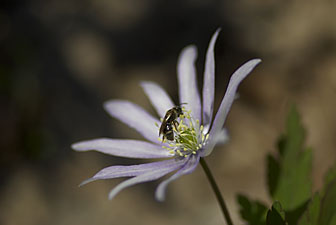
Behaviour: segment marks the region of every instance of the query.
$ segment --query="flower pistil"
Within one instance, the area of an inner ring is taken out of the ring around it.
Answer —
[[[162,147],[168,150],[170,154],[174,155],[178,157],[187,157],[191,155],[196,155],[199,150],[203,148],[209,137],[209,134],[203,134],[204,126],[199,124],[201,123],[197,118],[196,120],[192,117],[191,110],[187,110],[182,106],[183,116],[182,114],[178,120],[176,120],[178,126],[173,126],[174,136],[174,140],[170,141],[165,139],[162,143],[166,143],[169,145],[162,145]]]

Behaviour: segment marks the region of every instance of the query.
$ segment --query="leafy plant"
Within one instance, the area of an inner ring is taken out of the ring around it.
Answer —
[[[325,178],[324,187],[321,193],[316,193],[311,200],[306,211],[305,212],[299,222],[299,225],[336,225],[336,166],[335,168],[330,169]]]
[[[272,206],[270,210],[268,210],[266,220],[266,224],[269,225],[286,225],[288,224],[285,219],[285,213],[280,203],[281,202],[275,201]]]
[[[243,195],[238,195],[237,200],[240,207],[240,215],[248,225],[297,225],[336,225],[336,166],[330,170],[326,176],[323,190],[319,193],[312,194],[312,183],[311,179],[312,163],[312,149],[304,146],[305,132],[298,113],[295,107],[291,107],[286,123],[286,132],[281,135],[277,144],[277,155],[268,154],[266,158],[267,164],[267,179],[268,191],[274,202],[266,214],[266,206],[258,201],[252,201]]]

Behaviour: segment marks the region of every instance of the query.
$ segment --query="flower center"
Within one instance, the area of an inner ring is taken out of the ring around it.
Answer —
[[[169,145],[163,145],[162,147],[168,150],[172,154],[179,157],[187,157],[190,155],[195,155],[199,150],[203,148],[208,139],[209,134],[204,134],[203,131],[204,127],[200,123],[198,119],[196,120],[192,117],[191,110],[186,112],[186,108],[182,108],[183,115],[176,119],[176,122],[172,124],[174,135],[174,140],[170,141],[171,140],[164,139],[163,143],[167,143]],[[162,140],[160,137],[159,139],[161,142]]]

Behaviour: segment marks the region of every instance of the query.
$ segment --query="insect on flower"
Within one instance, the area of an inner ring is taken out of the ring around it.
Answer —
[[[195,65],[197,51],[195,46],[188,46],[182,50],[178,61],[177,74],[179,89],[179,99],[185,106],[174,103],[164,89],[154,82],[146,81],[141,83],[142,88],[156,110],[159,116],[164,118],[160,127],[160,121],[136,104],[123,100],[108,100],[104,105],[105,110],[113,117],[123,122],[140,133],[148,141],[123,139],[101,138],[79,142],[72,145],[73,149],[79,151],[95,150],[103,153],[121,157],[148,159],[153,158],[166,158],[166,160],[135,165],[115,165],[103,169],[90,178],[84,181],[81,185],[97,180],[125,177],[130,177],[112,189],[108,196],[110,200],[122,190],[133,185],[156,180],[174,171],[173,175],[159,184],[156,190],[155,196],[157,200],[163,201],[165,197],[165,191],[168,184],[183,175],[191,173],[196,169],[201,157],[206,157],[211,153],[215,145],[227,139],[224,124],[233,102],[239,85],[261,60],[255,59],[248,61],[237,70],[232,75],[223,99],[217,112],[213,118],[215,68],[214,51],[215,43],[220,30],[219,28],[212,37],[207,51],[204,74],[202,104],[197,85]],[[158,132],[162,139],[158,138]]]
[[[174,132],[173,125],[176,131],[177,129],[178,122],[176,120],[181,116],[183,116],[183,112],[181,106],[175,106],[167,111],[162,121],[162,123],[159,129],[159,135],[160,137],[162,133],[162,142],[164,142],[166,137],[169,141],[173,141],[174,139]],[[180,105],[185,104],[187,103],[183,103]]]

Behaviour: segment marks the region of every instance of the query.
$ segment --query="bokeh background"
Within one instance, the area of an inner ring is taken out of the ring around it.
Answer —
[[[139,163],[144,161],[117,158],[94,152],[80,153],[70,150],[71,143],[96,137],[141,138],[136,132],[116,120],[109,117],[102,107],[103,102],[109,99],[128,99],[155,113],[138,84],[143,80],[152,80],[162,85],[177,102],[176,63],[181,49],[190,44],[196,44],[199,51],[197,63],[199,87],[201,87],[205,52],[211,36],[218,27],[222,28],[216,46],[216,108],[220,102],[231,74],[240,65],[252,58],[262,58],[263,62],[239,88],[240,97],[235,103],[226,123],[231,137],[229,144],[218,147],[207,160],[229,205],[234,220],[240,225],[235,197],[236,193],[243,193],[253,198],[269,203],[265,179],[265,157],[268,152],[275,152],[274,144],[284,128],[285,117],[292,103],[296,103],[307,131],[307,145],[314,147],[313,181],[315,190],[320,188],[323,175],[336,159],[336,105],[336,2],[331,0],[254,1],[180,0],[167,1],[161,0],[51,0],[47,1],[29,0],[23,1],[5,0],[0,2],[0,125],[0,224],[7,225],[23,224],[28,225],[109,224],[223,224],[223,219],[215,198],[201,169],[172,183],[168,189],[166,203],[157,203],[154,198],[154,191],[158,182],[139,185],[124,190],[112,201],[107,200],[108,191],[121,180],[100,181],[78,188],[78,184],[104,167],[115,164]]]

